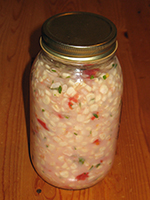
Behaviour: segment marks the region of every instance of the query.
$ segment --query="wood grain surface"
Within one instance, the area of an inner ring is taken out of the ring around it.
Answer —
[[[0,200],[125,200],[150,200],[150,77],[150,0],[48,0],[0,0]],[[39,44],[39,39],[43,22],[52,15],[67,11],[86,11],[100,14],[112,20],[117,25],[119,46],[117,55],[121,63],[124,77],[124,87],[122,117],[119,137],[117,146],[117,150],[113,167],[107,176],[103,181],[92,187],[84,190],[72,191],[62,190],[49,185],[42,180],[35,172],[30,162],[28,145],[29,131],[29,74],[32,62],[40,49]]]

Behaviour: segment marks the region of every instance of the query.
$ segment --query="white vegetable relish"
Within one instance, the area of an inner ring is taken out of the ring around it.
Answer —
[[[121,105],[121,101],[123,86],[122,71],[118,60],[116,56],[108,60],[104,63],[95,62],[95,64],[83,63],[77,64],[63,63],[53,59],[47,59],[42,50],[38,55],[32,67],[31,74],[31,90],[30,94],[31,102],[31,136],[30,140],[31,158],[35,169],[40,176],[49,183],[55,186],[67,189],[78,189],[90,187],[104,178],[112,166],[114,158],[119,124]]]

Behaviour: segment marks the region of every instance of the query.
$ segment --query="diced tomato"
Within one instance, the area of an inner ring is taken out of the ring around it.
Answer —
[[[73,104],[74,103],[69,102],[68,101],[68,105],[70,109],[74,109],[72,108]]]
[[[98,118],[98,116],[99,112],[96,112],[96,114],[95,112],[91,118],[91,120],[95,120],[93,119]]]
[[[49,131],[49,130],[45,123],[41,120],[37,118],[37,120],[41,125],[43,128]]]
[[[74,96],[69,98],[69,100],[68,105],[70,109],[74,109],[72,108],[73,104],[73,103],[77,103],[78,101],[78,99],[79,95],[78,94],[74,95]]]
[[[90,176],[88,175],[89,173],[88,171],[87,173],[83,173],[77,176],[76,179],[79,180],[84,180]]]
[[[93,116],[92,115],[91,120],[94,120],[96,118]]]
[[[90,77],[91,77],[93,74],[94,78],[99,70],[99,68],[94,68],[96,69],[87,69],[82,72]]]
[[[58,113],[59,114],[57,114],[60,119],[63,119],[63,116],[62,115]]]
[[[101,144],[100,143],[99,139],[96,139],[93,143],[93,144],[97,145]]]
[[[79,95],[77,94],[75,95],[74,96],[69,98],[69,101],[72,101],[76,103],[78,102],[78,99]]]

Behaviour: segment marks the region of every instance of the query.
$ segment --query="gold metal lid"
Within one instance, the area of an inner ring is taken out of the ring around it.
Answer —
[[[74,60],[86,61],[106,58],[107,57],[115,53],[117,46],[116,40],[117,32],[116,26],[108,19],[102,16],[96,14],[85,12],[71,12],[67,13],[64,13],[53,16],[45,21],[42,27],[41,47],[47,52],[54,55],[65,59]]]

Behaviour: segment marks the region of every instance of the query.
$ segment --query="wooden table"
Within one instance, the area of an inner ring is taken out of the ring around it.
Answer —
[[[3,200],[101,200],[150,200],[150,77],[150,0],[92,0],[20,0],[1,0],[0,3],[0,199]],[[124,78],[124,88],[122,118],[116,156],[113,167],[106,178],[100,183],[88,189],[77,191],[66,191],[51,186],[44,182],[35,172],[30,162],[28,148],[29,126],[29,114],[28,103],[29,97],[28,93],[29,89],[29,71],[33,60],[40,49],[39,45],[40,29],[44,21],[51,16],[60,12],[73,11],[77,10],[98,13],[110,19],[116,24],[118,31],[119,48],[117,52],[122,67]]]

